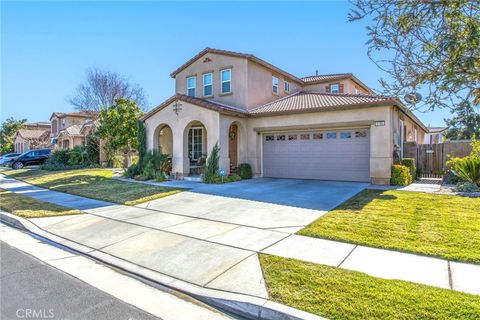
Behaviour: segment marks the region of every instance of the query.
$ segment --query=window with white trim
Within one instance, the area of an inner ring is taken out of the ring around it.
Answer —
[[[203,74],[203,96],[206,97],[213,96],[213,74],[211,73],[205,73],[207,74]]]
[[[191,97],[195,97],[196,85],[196,77],[188,77],[187,80],[187,95]]]
[[[330,87],[330,92],[333,93],[339,93],[339,84],[331,84]]]
[[[284,83],[284,91],[288,93],[289,91],[290,93],[290,83],[286,81]]]
[[[273,76],[272,77],[272,91],[274,94],[278,94],[278,90],[279,80],[277,77]]]
[[[224,94],[231,93],[231,69],[225,69],[221,71],[221,93]]]

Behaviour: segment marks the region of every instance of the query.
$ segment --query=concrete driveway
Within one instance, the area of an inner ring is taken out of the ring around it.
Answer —
[[[191,190],[141,204],[133,207],[117,205],[43,189],[10,179],[1,178],[0,185],[5,189],[22,193],[29,196],[69,207],[81,209],[90,214],[77,216],[31,219],[34,223],[51,233],[89,247],[94,250],[106,253],[168,276],[200,286],[245,294],[263,298],[268,297],[258,259],[257,253],[266,251],[273,246],[281,243],[298,231],[353,195],[365,188],[367,184],[358,183],[273,179],[257,179],[222,185],[194,184]]]

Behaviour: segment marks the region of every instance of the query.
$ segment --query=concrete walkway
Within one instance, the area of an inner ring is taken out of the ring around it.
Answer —
[[[53,234],[87,246],[95,250],[129,261],[146,268],[199,286],[263,298],[268,298],[257,254],[265,253],[363,272],[376,277],[409,281],[476,294],[480,294],[480,266],[455,262],[429,257],[295,235],[293,233],[322,215],[322,211],[294,208],[235,198],[235,205],[227,197],[190,192],[184,192],[164,198],[148,202],[136,207],[123,206],[38,188],[16,180],[0,176],[0,187],[13,192],[18,192],[40,200],[82,210],[90,214],[77,216],[31,219],[36,225]],[[295,209],[293,216],[287,214]]]

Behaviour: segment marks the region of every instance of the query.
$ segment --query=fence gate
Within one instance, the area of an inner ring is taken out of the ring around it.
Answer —
[[[422,144],[417,146],[417,166],[420,171],[423,178],[441,178],[445,159],[444,156],[444,144]]]

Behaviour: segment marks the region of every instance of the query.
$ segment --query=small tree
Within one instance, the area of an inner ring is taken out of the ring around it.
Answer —
[[[131,165],[131,153],[138,147],[137,132],[137,122],[141,116],[142,112],[135,102],[133,102],[127,99],[116,99],[114,105],[108,108],[102,109],[99,116],[99,120],[100,124],[97,130],[97,136],[106,141],[106,148],[112,152],[122,151],[125,157],[127,166]]]
[[[216,143],[207,159],[204,170],[203,179],[204,183],[217,183],[220,181],[219,168],[219,154],[220,148],[217,143]]]
[[[139,120],[137,122],[137,140],[138,140],[137,144],[138,156],[139,156],[138,163],[141,167],[143,165],[143,161],[146,153],[146,129],[144,124],[143,121]]]
[[[10,117],[3,122],[0,129],[0,154],[8,153],[14,151],[14,142],[16,134],[19,130],[23,127],[27,120],[25,119],[17,120],[12,117]]]

